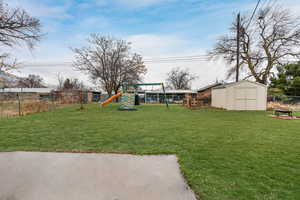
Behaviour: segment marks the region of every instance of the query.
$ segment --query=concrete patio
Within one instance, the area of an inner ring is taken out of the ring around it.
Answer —
[[[151,156],[143,156],[116,154],[107,154],[61,153],[18,152],[17,152],[4,152],[0,154],[0,200],[101,200],[195,200],[196,198],[194,194],[186,184],[180,172],[177,157],[173,155]]]

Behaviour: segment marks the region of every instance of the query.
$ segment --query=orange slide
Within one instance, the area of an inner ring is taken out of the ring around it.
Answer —
[[[119,93],[117,94],[113,96],[112,96],[100,104],[103,106],[106,105],[110,103],[115,99],[123,95],[121,94],[123,93]]]

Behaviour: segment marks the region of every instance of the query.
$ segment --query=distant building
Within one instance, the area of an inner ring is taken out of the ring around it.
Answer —
[[[190,90],[166,90],[166,96],[169,103],[180,104],[182,104],[184,99],[186,95],[190,95],[194,96],[198,93],[196,91]],[[161,90],[155,90],[153,91],[144,91],[144,94],[140,94],[140,96],[142,100],[142,102],[149,103],[164,103],[165,101],[164,102],[165,97],[164,96],[164,92]]]
[[[41,93],[39,94],[48,93],[52,93],[50,92],[54,90],[54,88],[2,88],[1,90],[0,88],[0,92],[13,93]]]
[[[215,83],[204,87],[197,90],[197,100],[202,101],[204,105],[205,104],[211,105],[212,88],[222,85],[221,83]]]
[[[49,97],[51,93],[54,89],[52,88],[2,88],[1,90],[0,88],[0,93],[2,97],[2,98],[9,99],[15,99],[19,96],[18,95],[23,99],[27,99],[36,100],[43,98],[49,98]]]
[[[80,103],[82,101],[83,103],[98,102],[101,98],[101,92],[89,90],[73,89],[59,89],[54,91],[53,90],[54,98],[59,101],[60,101],[64,104],[76,103]]]
[[[84,90],[65,90],[63,89],[59,90],[52,88],[3,88],[1,89],[0,90],[0,94],[7,99],[14,99],[19,95],[22,99],[41,100],[48,100],[59,101],[64,104],[77,103],[82,99],[84,103],[93,102],[97,102],[100,100],[101,96],[101,92],[96,91]]]

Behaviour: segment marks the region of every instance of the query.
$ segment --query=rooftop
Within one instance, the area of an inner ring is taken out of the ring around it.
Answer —
[[[247,82],[258,85],[266,87],[266,85],[260,83],[247,80],[242,80],[238,82],[231,82],[222,84],[218,86],[214,87],[214,89],[220,89],[228,87],[236,84],[240,84],[242,82]]]
[[[26,93],[49,93],[53,90],[55,89],[53,88],[3,88],[5,89],[0,89],[0,92],[10,92],[15,93],[13,92]]]
[[[165,90],[166,94],[185,94],[196,93],[196,91],[192,90]],[[151,90],[149,91],[145,91],[145,93],[163,93],[163,90]]]
[[[199,92],[205,91],[205,90],[219,86],[223,85],[221,84],[223,83],[215,83],[204,87],[197,90]]]

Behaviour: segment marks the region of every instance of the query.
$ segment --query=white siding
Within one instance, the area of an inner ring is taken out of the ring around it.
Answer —
[[[235,92],[233,87],[226,87],[226,103],[227,101],[226,107],[223,108],[230,110],[234,110],[236,106],[234,101],[235,97]]]
[[[212,106],[218,108],[225,108],[226,106],[226,88],[222,89],[213,89],[212,92]]]
[[[258,102],[257,106],[258,110],[266,110],[267,108],[267,87],[258,87],[258,91],[257,93],[259,101]]]

